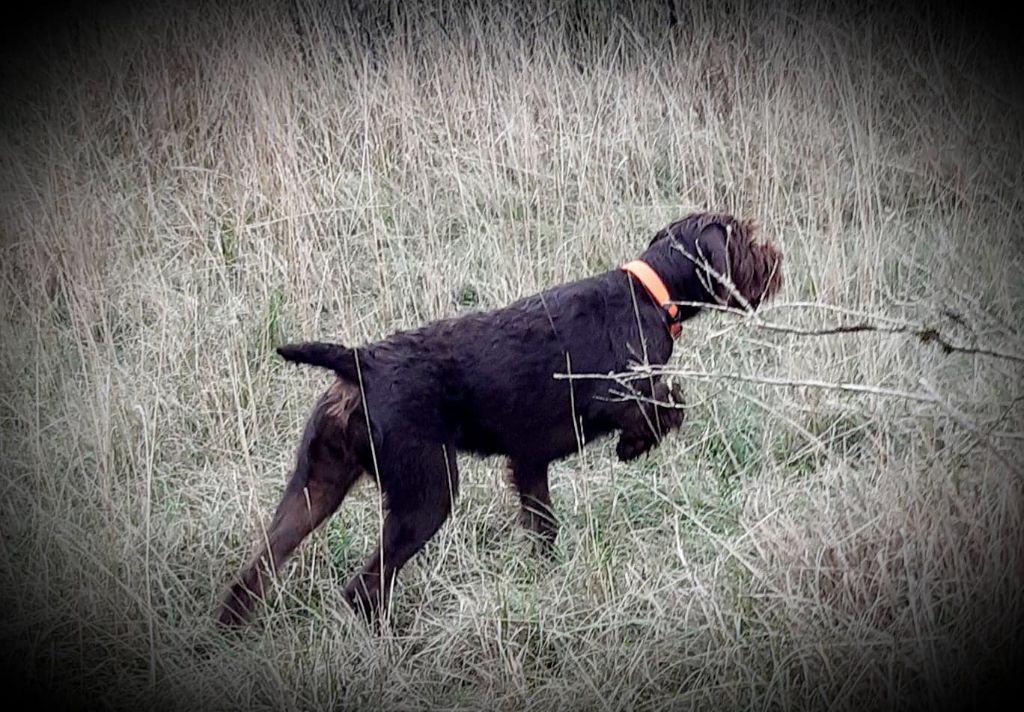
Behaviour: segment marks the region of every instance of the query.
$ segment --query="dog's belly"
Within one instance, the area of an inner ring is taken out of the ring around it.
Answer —
[[[457,449],[474,453],[483,456],[508,454],[506,445],[499,433],[470,424],[458,431],[456,437],[456,445]]]
[[[545,462],[556,460],[578,452],[582,446],[611,432],[615,428],[610,424],[581,418],[575,427],[571,416],[567,411],[564,417],[553,417],[551,413],[537,416],[529,421],[519,422],[512,426],[496,427],[482,419],[470,419],[458,430],[455,442],[457,449],[483,456],[504,455],[517,459]]]

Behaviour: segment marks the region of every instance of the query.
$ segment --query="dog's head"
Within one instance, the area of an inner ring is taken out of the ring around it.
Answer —
[[[658,271],[676,300],[719,304],[742,309],[755,308],[778,291],[782,283],[782,254],[768,241],[758,243],[753,236],[755,227],[752,221],[740,221],[727,214],[693,213],[661,230],[654,237],[642,258]]]

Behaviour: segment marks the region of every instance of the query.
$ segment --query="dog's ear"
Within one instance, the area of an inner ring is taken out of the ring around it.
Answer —
[[[731,236],[727,227],[721,223],[717,222],[712,222],[699,229],[695,241],[695,246],[699,246],[704,253],[710,250],[722,250]]]
[[[692,248],[698,277],[708,291],[721,300],[727,299],[727,291],[716,275],[728,275],[729,271],[728,250],[727,246],[730,239],[735,239],[735,235],[730,235],[730,231],[727,226],[719,222],[711,222],[699,228],[693,239]]]
[[[751,221],[733,223],[727,233],[728,266],[730,278],[737,290],[751,307],[756,308],[765,300],[777,293],[782,284],[782,270],[783,254],[769,241],[759,242],[754,239],[755,222]],[[731,306],[741,308],[745,306],[731,294],[728,300]]]

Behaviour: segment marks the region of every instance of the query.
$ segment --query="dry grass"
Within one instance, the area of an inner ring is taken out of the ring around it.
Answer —
[[[209,615],[280,493],[304,417],[327,377],[275,361],[274,343],[321,336],[355,344],[476,306],[488,308],[635,256],[655,229],[691,209],[727,210],[755,218],[786,253],[787,283],[771,320],[810,330],[847,319],[805,301],[925,325],[962,344],[1024,353],[1021,243],[1024,184],[1021,113],[984,48],[921,17],[691,7],[671,29],[663,7],[536,2],[526,7],[405,3],[405,11],[267,5],[112,16],[79,29],[75,45],[24,58],[36,82],[5,98],[0,173],[2,387],[4,639],[36,678],[112,705],[135,707],[160,699],[207,708],[632,708],[800,709],[936,706],[986,682],[990,664],[1019,649],[1024,571],[1021,454],[1024,425],[1020,363],[942,350],[902,334],[799,335],[712,313],[686,329],[672,367],[713,375],[685,383],[692,406],[684,431],[638,465],[621,465],[603,442],[553,468],[553,495],[563,524],[556,564],[533,560],[516,525],[500,462],[464,460],[463,493],[452,520],[400,576],[391,628],[374,636],[344,606],[339,589],[376,538],[378,509],[372,486],[360,487],[283,573],[283,585],[238,638],[214,631]],[[823,389],[809,382],[866,384],[922,397]]]

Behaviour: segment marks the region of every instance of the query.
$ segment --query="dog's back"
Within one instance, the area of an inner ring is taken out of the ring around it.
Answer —
[[[330,367],[346,381],[361,386],[377,438],[415,428],[422,437],[485,455],[501,454],[550,460],[575,452],[582,438],[595,438],[615,426],[590,416],[597,398],[607,397],[611,381],[556,379],[555,374],[605,374],[625,371],[632,360],[664,364],[671,352],[671,339],[659,329],[645,328],[652,315],[635,308],[624,273],[617,270],[563,285],[522,299],[503,308],[438,321],[414,330],[400,332],[355,350],[329,344],[303,344],[278,349],[289,360]]]

